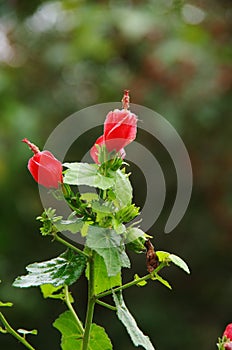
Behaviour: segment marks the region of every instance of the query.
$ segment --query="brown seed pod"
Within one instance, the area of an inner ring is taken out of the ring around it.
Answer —
[[[149,239],[144,244],[147,250],[146,255],[146,260],[147,270],[150,274],[151,273],[158,267],[159,263],[159,261],[154,249],[154,247]]]

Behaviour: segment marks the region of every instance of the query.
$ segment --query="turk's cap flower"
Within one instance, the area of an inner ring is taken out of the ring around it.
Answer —
[[[109,151],[115,150],[117,152],[126,146],[130,143],[136,138],[137,128],[137,116],[129,111],[124,109],[120,110],[116,109],[116,110],[109,112],[106,118],[104,125],[104,135],[105,141],[109,141],[109,147],[110,147]]]
[[[52,153],[46,150],[40,151],[38,147],[30,142],[27,138],[21,140],[26,143],[33,152],[35,154],[28,160],[28,168],[35,181],[41,185],[47,188],[58,188],[59,184],[63,182],[62,171],[62,163],[58,160],[55,157]]]
[[[104,131],[103,135],[99,137],[96,141],[94,145],[91,149],[90,154],[93,159],[96,163],[101,163],[102,157],[99,151],[101,147],[105,146],[106,152],[111,153],[110,158],[114,157],[116,155],[123,159],[125,156],[125,152],[124,148],[136,138],[137,128],[137,123],[138,119],[135,114],[128,110],[129,104],[129,91],[125,89],[124,95],[122,100],[123,104],[123,110],[115,109],[114,111],[110,111],[107,115],[104,124]]]

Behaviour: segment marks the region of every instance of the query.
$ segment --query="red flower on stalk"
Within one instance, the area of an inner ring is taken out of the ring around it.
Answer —
[[[28,168],[35,181],[41,185],[47,188],[58,188],[59,184],[63,182],[62,173],[62,163],[54,157],[54,155],[50,152],[45,150],[41,152],[38,147],[33,144],[26,138],[21,141],[25,142],[34,153],[33,157],[29,159],[28,164]]]
[[[225,335],[228,339],[232,341],[232,323],[231,323],[227,325],[225,330],[223,334],[224,337]]]
[[[135,139],[137,130],[137,121],[138,119],[136,115],[128,110],[129,106],[129,91],[125,89],[124,95],[122,100],[123,106],[123,110],[116,109],[113,111],[109,112],[104,123],[104,131],[103,135],[98,138],[93,146],[90,151],[90,154],[93,160],[97,163],[99,163],[99,147],[105,145],[106,149],[108,153],[113,152],[118,153],[118,157],[124,158],[126,154],[124,148]]]

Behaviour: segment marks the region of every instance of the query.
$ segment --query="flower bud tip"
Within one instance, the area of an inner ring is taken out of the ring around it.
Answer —
[[[34,154],[36,154],[40,152],[39,148],[28,140],[29,139],[25,138],[21,141],[27,144]]]

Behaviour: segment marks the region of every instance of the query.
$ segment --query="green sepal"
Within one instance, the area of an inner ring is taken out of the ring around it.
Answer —
[[[13,284],[14,287],[26,288],[34,286],[39,286],[45,284],[51,284],[56,287],[64,285],[70,285],[74,283],[81,275],[86,265],[86,259],[84,255],[74,253],[73,251],[69,249],[63,253],[59,256],[51,260],[38,263],[34,263],[27,266],[26,269],[29,273],[24,276],[17,277]]]
[[[135,206],[135,204],[129,204],[128,206],[124,207],[117,212],[116,211],[115,218],[120,222],[124,222],[126,223],[131,221],[140,214],[139,213],[140,208]]]
[[[112,158],[113,154],[113,152],[111,152],[110,157],[111,159],[107,160],[108,161],[103,161],[100,167],[100,168],[103,173],[108,172],[108,170],[117,171],[122,165],[124,163],[122,158],[120,158],[116,156],[113,158]],[[115,156],[115,151],[114,154]]]

